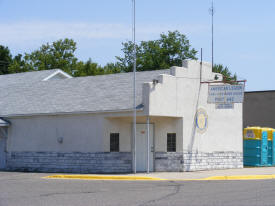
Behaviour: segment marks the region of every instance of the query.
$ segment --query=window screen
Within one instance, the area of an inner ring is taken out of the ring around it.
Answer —
[[[176,133],[168,133],[167,136],[167,152],[176,152]]]
[[[119,133],[111,133],[110,136],[110,152],[119,152]]]

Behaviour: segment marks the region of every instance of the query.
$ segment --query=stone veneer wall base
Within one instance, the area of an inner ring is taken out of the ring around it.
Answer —
[[[46,172],[56,172],[79,173],[127,173],[131,172],[132,168],[131,164],[132,160],[132,156],[130,152],[103,152],[91,153],[73,152],[69,153],[53,152],[10,152],[7,156],[7,170],[14,171]]]
[[[196,152],[155,152],[155,170],[163,172],[168,171],[174,172],[189,171],[209,170],[220,169],[224,169],[243,168],[243,153],[230,151],[225,152],[220,151],[210,153]]]
[[[46,172],[56,172],[79,173],[128,173],[132,172],[132,156],[130,152],[107,152],[89,153],[73,152],[69,153],[53,152],[10,152],[7,156],[7,170],[14,171]],[[155,172],[179,172],[190,171],[207,170],[220,169],[239,168],[243,168],[243,154],[239,152],[215,152],[211,153],[191,152],[155,152]]]

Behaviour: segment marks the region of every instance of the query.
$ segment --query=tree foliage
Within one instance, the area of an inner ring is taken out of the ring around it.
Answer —
[[[71,39],[67,39],[67,38],[63,40],[62,39],[54,42],[51,44],[48,43],[43,45],[37,50],[34,51],[30,54],[26,54],[25,57],[25,64],[32,70],[46,70],[59,68],[66,72],[70,74],[72,74],[74,69],[77,62],[77,58],[75,57],[74,53],[76,49],[76,43]]]
[[[90,76],[101,75],[105,73],[104,69],[99,65],[96,63],[92,62],[92,61],[90,58],[86,63],[82,62],[83,61],[78,62],[76,66],[76,70],[74,71],[73,75],[77,77],[82,76]]]
[[[19,54],[15,56],[12,60],[10,65],[9,66],[9,73],[16,73],[25,72],[33,70],[34,69],[25,63],[25,59],[22,54]]]
[[[155,40],[145,41],[141,41],[141,43],[136,45],[136,51],[137,71],[142,71],[162,69],[166,69],[172,66],[181,66],[182,60],[189,59],[196,59],[196,55],[197,51],[191,47],[189,41],[186,36],[177,31],[172,32],[170,30],[167,35],[165,34],[161,34],[159,39]],[[122,50],[125,56],[121,57],[117,57],[119,67],[123,72],[127,72],[132,71],[134,59],[133,55],[134,47],[133,42],[130,41],[122,43],[123,47]]]
[[[134,44],[130,41],[122,43],[122,47],[123,55],[120,57],[116,56],[117,62],[112,63],[108,63],[104,66],[102,66],[90,59],[86,62],[78,60],[75,55],[76,48],[76,42],[72,39],[65,38],[56,41],[50,44],[48,43],[44,44],[38,49],[30,53],[19,54],[13,57],[12,56],[8,47],[2,46],[0,44],[0,74],[16,73],[30,71],[46,70],[58,68],[76,77],[83,76],[97,75],[127,72],[132,71],[134,59],[133,54],[134,48]],[[162,33],[157,40],[142,41],[136,45],[137,71],[142,71],[166,69],[172,66],[182,66],[182,60],[189,59],[197,59],[196,57],[197,51],[193,48],[191,46],[186,36],[177,31],[170,31],[166,34]],[[234,80],[237,78],[236,74],[232,75],[228,68],[220,64],[214,65],[213,72],[221,73],[227,81]]]
[[[235,81],[237,80],[237,76],[235,73],[233,76],[231,72],[230,72],[228,67],[226,65],[225,67],[221,64],[215,64],[213,67],[213,72],[219,73],[223,75],[224,79],[224,81]]]
[[[8,47],[7,47],[0,45],[0,75],[2,74],[6,74],[10,73],[8,67],[9,69],[9,66],[12,60],[12,56]]]
[[[122,70],[119,64],[117,63],[107,63],[103,68],[103,69],[105,73],[106,74],[121,73],[122,71]]]

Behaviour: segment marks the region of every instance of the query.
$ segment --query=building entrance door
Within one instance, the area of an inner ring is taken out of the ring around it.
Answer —
[[[5,135],[6,136],[5,132],[6,132],[4,128],[0,127],[0,169],[4,169],[6,166],[6,152],[5,150],[6,146],[6,139]]]
[[[136,171],[139,172],[146,172],[147,170],[147,152],[148,148],[147,143],[147,124],[137,124],[136,127]],[[150,141],[149,148],[149,165],[150,171],[153,171],[153,158],[154,160],[153,153],[153,132],[154,126],[155,125],[151,124],[149,126],[149,143]]]

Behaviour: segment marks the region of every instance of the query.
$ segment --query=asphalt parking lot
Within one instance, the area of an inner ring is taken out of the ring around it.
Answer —
[[[231,181],[117,181],[61,179],[46,179],[40,178],[50,174],[32,173],[0,172],[0,206],[33,206],[56,205],[67,206],[76,205],[80,206],[95,205],[135,205],[139,206],[144,205],[217,205],[247,205],[251,206],[256,205],[275,205],[275,180],[253,180]]]

